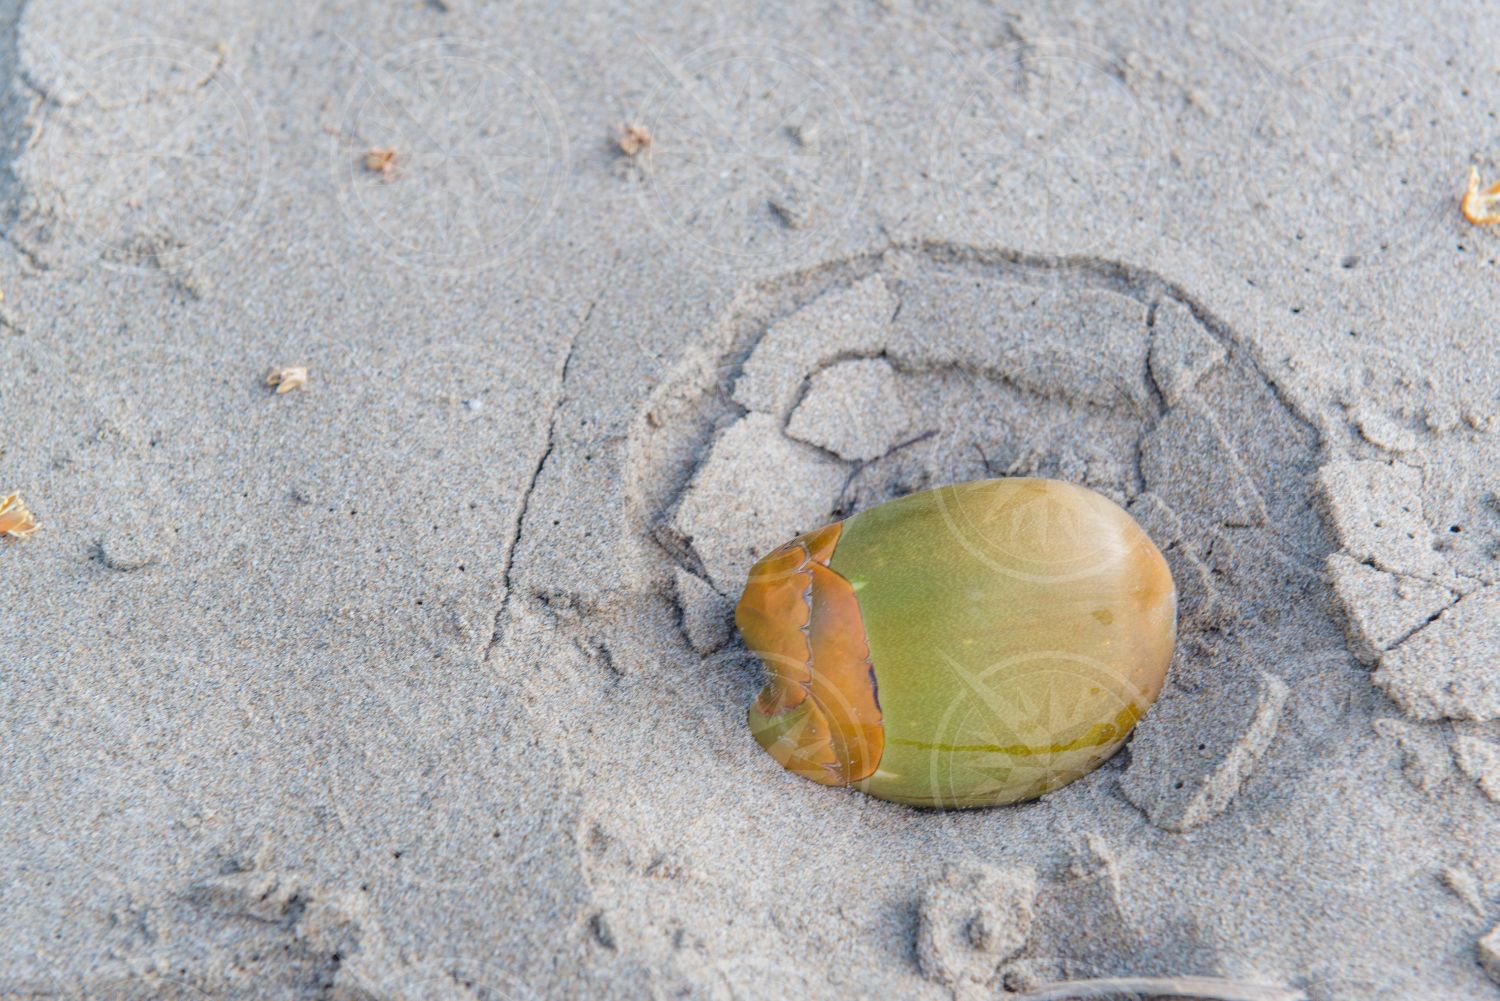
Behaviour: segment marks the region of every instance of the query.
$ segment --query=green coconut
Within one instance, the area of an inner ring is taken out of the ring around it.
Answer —
[[[736,611],[737,625],[771,677],[748,714],[756,741],[788,770],[828,785],[849,785],[883,799],[920,806],[969,807],[1010,803],[1040,796],[1089,772],[1118,750],[1162,688],[1174,645],[1176,593],[1167,562],[1139,525],[1113,501],[1081,486],[1045,479],[1013,478],[968,482],[909,495],[793,539],[756,563]]]

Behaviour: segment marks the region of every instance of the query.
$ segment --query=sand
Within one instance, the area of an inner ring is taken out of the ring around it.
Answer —
[[[0,540],[0,997],[441,999],[1088,997],[1060,982],[1112,980],[1135,996],[1342,1000],[1500,998],[1500,340],[1499,237],[1458,212],[1470,164],[1500,179],[1498,14],[1482,5],[1060,4],[512,4],[0,1],[0,494],[19,489],[41,525],[30,540]],[[908,809],[791,777],[750,740],[743,714],[762,678],[728,619],[749,562],[793,534],[922,487],[990,475],[1048,475],[1086,484],[1124,504],[1165,551],[1181,593],[1180,641],[1166,691],[1122,752],[1088,777],[1028,805],[957,813]],[[306,384],[278,395],[266,374],[305,366]]]

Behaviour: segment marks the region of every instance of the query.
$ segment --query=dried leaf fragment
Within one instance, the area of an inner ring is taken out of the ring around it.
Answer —
[[[301,366],[289,366],[274,369],[267,375],[266,385],[275,387],[278,395],[301,387],[306,384],[308,376],[308,368]]]
[[[395,171],[397,160],[397,151],[393,148],[372,148],[365,153],[363,163],[367,170],[387,176],[391,175]]]
[[[634,158],[649,150],[654,141],[652,134],[645,126],[637,124],[628,124],[620,127],[617,142],[620,151],[627,157]]]
[[[1489,225],[1500,223],[1500,181],[1481,192],[1479,174],[1476,167],[1471,166],[1467,189],[1461,205],[1462,214],[1471,223],[1477,225]]]
[[[1111,977],[1052,983],[1019,994],[1007,995],[1014,1001],[1082,1001],[1095,998],[1104,999],[1123,995],[1191,998],[1206,1001],[1306,1001],[1306,995],[1300,990],[1199,976],[1161,978],[1147,977]]]
[[[20,497],[18,492],[13,492],[0,499],[0,534],[17,539],[26,539],[37,530],[38,525],[34,517]]]

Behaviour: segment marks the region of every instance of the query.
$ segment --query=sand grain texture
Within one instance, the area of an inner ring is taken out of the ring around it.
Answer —
[[[1500,999],[1499,743],[1500,411],[1496,234],[1465,223],[1456,202],[1471,160],[1492,175],[1495,13],[1479,4],[1242,4],[1192,10],[1139,4],[529,5],[0,0],[0,494],[19,489],[43,527],[28,540],[0,539],[0,800],[0,997],[405,1001],[409,999],[998,997],[1075,980],[1238,984],[1326,1001]],[[744,712],[763,680],[729,625],[745,570],[794,533],[938,483],[1004,474],[1082,482],[1127,506],[1162,548],[1180,587],[1179,648],[1165,691],[1124,752],[1032,805],[960,813],[920,812],[796,779],[754,746]],[[285,360],[314,373],[303,390],[277,396],[262,383]],[[649,148],[621,152],[620,122],[651,135]],[[396,150],[390,171],[366,168],[369,150]]]

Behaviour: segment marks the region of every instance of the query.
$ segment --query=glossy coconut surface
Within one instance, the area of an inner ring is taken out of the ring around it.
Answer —
[[[801,538],[758,563],[737,614],[748,645],[765,660],[773,681],[751,712],[751,728],[764,747],[789,769],[829,784],[850,784],[880,798],[918,805],[957,807],[992,805],[1033,798],[1086,774],[1118,749],[1162,688],[1174,644],[1176,595],[1164,558],[1132,518],[1112,501],[1086,488],[1058,481],[1016,478],[958,484],[903,497]]]

